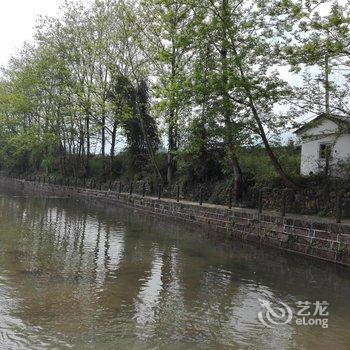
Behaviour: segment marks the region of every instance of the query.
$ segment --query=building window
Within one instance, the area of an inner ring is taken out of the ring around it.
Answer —
[[[319,146],[319,158],[322,159],[330,159],[332,154],[332,144],[330,143],[321,143]]]

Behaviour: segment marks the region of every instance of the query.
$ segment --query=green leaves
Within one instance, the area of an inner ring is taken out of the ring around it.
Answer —
[[[1,135],[12,155],[29,158],[28,153],[42,154],[46,168],[52,163],[51,158],[74,154],[79,158],[75,171],[88,164],[87,158],[94,152],[103,154],[110,149],[112,158],[117,147],[117,140],[122,139],[121,145],[156,143],[163,138],[168,148],[168,166],[176,169],[175,155],[190,153],[199,157],[216,144],[224,145],[228,157],[238,157],[240,149],[250,144],[256,144],[257,137],[265,140],[265,147],[270,147],[266,134],[283,130],[290,126],[290,120],[275,111],[299,104],[290,110],[293,116],[312,110],[318,111],[324,94],[323,88],[327,86],[335,110],[346,112],[348,103],[350,47],[349,29],[350,23],[350,7],[323,0],[264,0],[252,1],[230,0],[96,0],[89,5],[79,2],[65,2],[60,19],[42,18],[38,26],[35,45],[25,47],[20,56],[10,62],[0,86]],[[292,73],[301,74],[309,67],[310,74],[304,74],[304,86],[292,87],[279,72],[289,67]],[[138,102],[140,86],[147,81],[149,88],[144,109]],[[333,73],[342,74],[343,84],[336,84]],[[325,72],[330,76],[330,82],[325,82]],[[17,135],[23,135],[23,143],[17,140]],[[325,57],[328,57],[329,65],[325,68]],[[42,143],[44,139],[50,140],[49,145]],[[164,132],[159,136],[157,129]],[[19,142],[17,150],[15,140]]]

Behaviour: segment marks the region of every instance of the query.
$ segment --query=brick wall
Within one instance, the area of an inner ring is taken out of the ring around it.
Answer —
[[[207,204],[200,205],[192,202],[182,202],[178,203],[174,200],[147,197],[143,198],[138,195],[129,195],[125,193],[119,193],[112,191],[103,191],[72,187],[54,185],[0,177],[0,186],[30,194],[45,196],[57,196],[99,203],[103,202],[110,205],[120,205],[132,208],[136,211],[159,216],[163,216],[188,222],[225,233],[228,239],[238,239],[263,245],[275,247],[280,249],[350,266],[350,222],[339,224],[334,223],[328,220],[315,217],[309,217],[294,215],[289,215],[282,218],[278,213],[266,212],[259,214],[256,210],[250,209],[235,208],[229,209],[222,206]]]

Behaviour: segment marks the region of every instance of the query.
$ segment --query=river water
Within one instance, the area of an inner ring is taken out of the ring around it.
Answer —
[[[214,239],[215,234],[192,228],[182,224],[136,215],[125,209],[93,208],[85,204],[59,199],[42,199],[0,194],[0,349],[239,349],[350,349],[350,269],[274,250],[236,242],[227,243],[220,239]],[[319,318],[327,319],[328,329],[319,325],[297,325],[298,301],[316,303],[308,310],[315,313],[317,301],[325,301],[330,305],[324,307]],[[273,324],[267,319],[283,302],[293,312],[293,319],[288,323],[282,324],[286,319],[273,319]],[[262,307],[261,302],[269,303],[273,310]]]

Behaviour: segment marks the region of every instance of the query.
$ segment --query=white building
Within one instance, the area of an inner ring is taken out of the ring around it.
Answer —
[[[316,174],[322,172],[334,176],[342,176],[350,174],[350,118],[342,116],[321,114],[294,132],[301,138],[302,143],[301,160],[301,175],[307,175]]]

